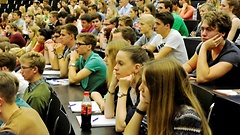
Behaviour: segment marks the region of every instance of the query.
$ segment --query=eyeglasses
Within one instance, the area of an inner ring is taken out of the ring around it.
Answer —
[[[27,67],[23,66],[21,66],[22,71],[23,70],[31,68],[34,68],[31,66]]]
[[[83,43],[78,43],[80,42],[76,43],[77,46],[87,45],[89,44]]]

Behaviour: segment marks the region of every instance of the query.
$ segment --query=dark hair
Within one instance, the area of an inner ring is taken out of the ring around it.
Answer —
[[[102,18],[101,15],[98,13],[93,13],[91,16],[91,20],[97,19],[98,18],[101,22]]]
[[[81,7],[81,9],[86,13],[88,13],[88,7],[86,6]]]
[[[67,17],[69,13],[66,12],[66,11],[62,11],[58,13],[58,18],[66,18]]]
[[[147,7],[150,11],[151,13],[155,18],[156,10],[155,6],[151,3],[147,4],[144,6]]]
[[[63,9],[69,14],[71,14],[70,10],[68,6],[62,6]]]
[[[72,24],[68,23],[70,24],[66,24],[62,26],[61,25],[61,29],[65,29],[66,30],[68,34],[73,34],[75,39],[76,39],[76,37],[78,34],[78,30],[76,26]]]
[[[169,0],[160,0],[159,3],[163,3],[166,9],[169,8],[170,8],[170,12],[172,12],[172,2]]]
[[[41,35],[45,37],[45,41],[49,39],[51,39],[51,37],[53,33],[51,29],[41,28],[38,30],[40,32],[40,36]]]
[[[84,40],[82,41],[86,43],[84,44],[91,44],[92,46],[92,48],[90,49],[94,50],[96,46],[97,42],[97,38],[95,37],[96,36],[91,33],[79,33],[81,34],[77,35],[77,39]]]
[[[122,15],[124,16],[119,17],[119,20],[117,21],[123,21],[125,25],[125,26],[129,26],[132,27],[133,25],[133,21],[130,16]]]
[[[50,5],[46,5],[48,6],[44,6],[43,9],[43,10],[47,10],[47,11],[51,12],[52,8]]]
[[[72,22],[77,21],[77,19],[74,15],[70,14],[68,14],[65,21],[66,24],[70,23],[74,23]]]
[[[7,52],[2,52],[4,53],[0,53],[0,59],[1,63],[0,61],[0,67],[2,67],[6,66],[9,70],[9,71],[13,71],[15,69],[16,63],[16,56],[12,54]]]
[[[95,10],[98,11],[98,8],[96,4],[90,4],[89,6],[88,4],[88,9],[90,7]]]
[[[169,12],[159,12],[161,13],[156,13],[156,19],[158,19],[162,21],[164,25],[169,24],[170,26],[170,28],[172,28],[174,21],[173,15]]]
[[[80,20],[86,20],[89,24],[91,21],[91,16],[90,15],[86,13],[87,14],[82,15],[80,18]]]
[[[22,13],[18,10],[15,10],[14,13],[15,13],[21,18],[22,17]]]
[[[127,41],[130,41],[132,46],[136,41],[136,33],[135,32],[131,27],[127,26],[123,26],[123,27],[116,28],[113,33],[117,33],[121,32],[122,33],[122,37]]]

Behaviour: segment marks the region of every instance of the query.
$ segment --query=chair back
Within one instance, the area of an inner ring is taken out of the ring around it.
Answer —
[[[51,135],[52,135],[55,122],[59,115],[59,110],[60,110],[62,106],[59,99],[56,94],[52,92],[51,94],[51,98],[49,103],[47,112],[46,117],[46,118],[45,122],[50,134]]]
[[[61,110],[59,110],[59,115],[56,120],[54,126],[53,135],[69,135],[71,132],[71,125],[66,114]]]
[[[201,38],[200,37],[198,38],[187,37],[183,38],[184,40],[185,45],[187,52],[189,60],[194,54],[196,49],[196,48],[199,44],[200,42],[201,44]]]
[[[213,134],[214,135],[228,135],[239,134],[239,125],[237,124],[240,120],[240,104],[239,104],[235,102],[231,101],[231,99],[227,99],[226,97],[218,95],[217,94],[214,98],[214,101],[215,103],[211,113],[209,115],[209,124],[212,130]],[[230,97],[233,98],[240,98],[238,97]]]
[[[203,109],[206,117],[206,119],[211,109],[211,105],[215,102],[213,100],[214,94],[212,92],[205,90],[202,89],[194,85],[192,85],[193,91],[201,105],[202,109]]]
[[[197,28],[199,21],[200,20],[184,20],[184,21],[189,33],[190,33]]]

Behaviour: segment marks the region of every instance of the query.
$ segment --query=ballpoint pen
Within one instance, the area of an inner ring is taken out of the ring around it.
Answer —
[[[98,117],[93,120],[91,121],[94,122],[99,119]]]

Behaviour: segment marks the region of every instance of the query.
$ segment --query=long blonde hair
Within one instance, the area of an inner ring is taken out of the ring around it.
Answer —
[[[130,45],[126,40],[122,39],[117,39],[119,40],[116,40],[109,42],[107,46],[108,56],[108,61],[109,59],[108,63],[107,76],[107,83],[109,87],[111,82],[111,81],[113,73],[114,67],[116,64],[116,60],[115,62],[116,56],[117,54],[120,49],[126,46],[130,46]]]
[[[193,92],[192,88],[187,75],[182,66],[175,60],[168,58],[164,58],[159,60],[155,60],[145,63],[143,67],[143,74],[145,77],[146,84],[150,94],[150,99],[149,106],[147,111],[148,129],[148,135],[168,135],[173,134],[173,123],[175,115],[181,105],[187,105],[193,107],[196,111],[202,121],[202,135],[211,135],[211,130],[208,124],[203,111],[196,97]]]

